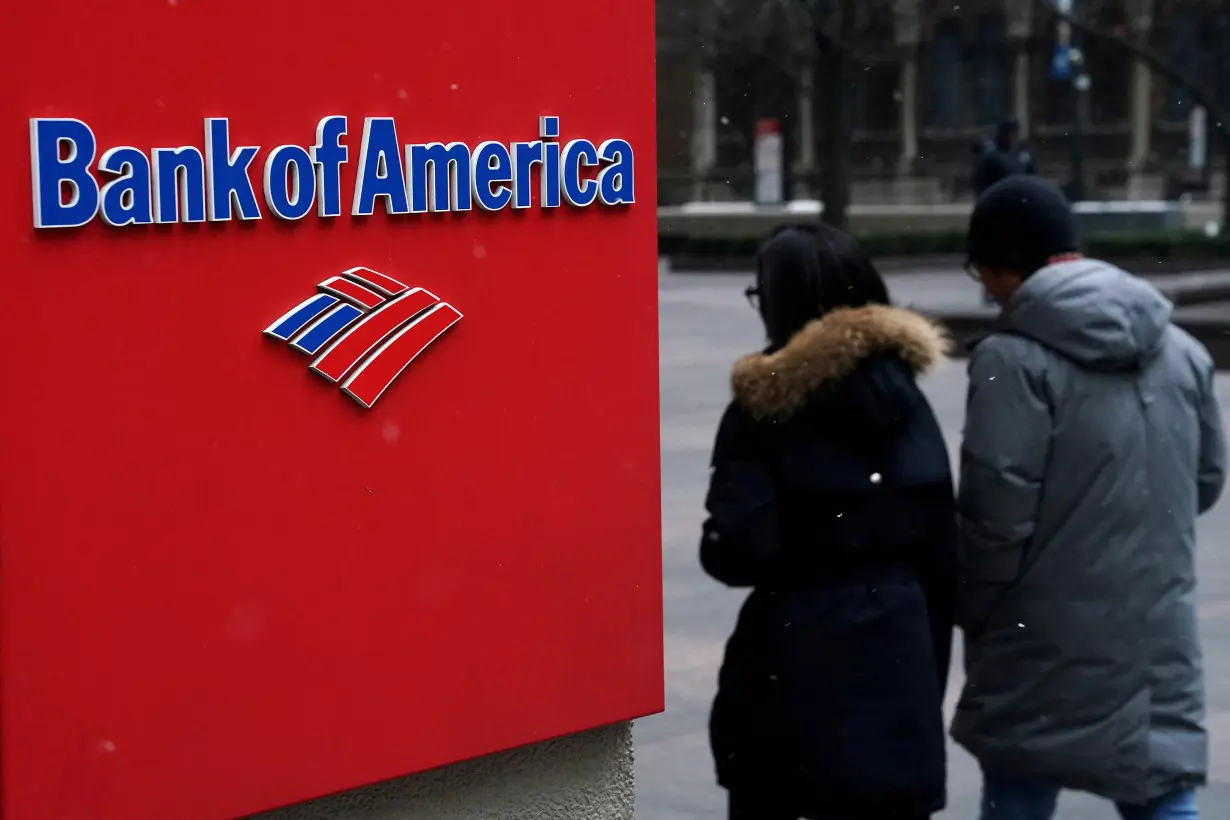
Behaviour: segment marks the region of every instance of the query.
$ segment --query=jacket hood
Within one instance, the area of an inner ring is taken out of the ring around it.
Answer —
[[[784,420],[799,413],[818,391],[836,384],[852,374],[864,360],[879,356],[896,356],[917,376],[945,357],[951,348],[950,338],[939,325],[911,311],[880,305],[871,305],[858,308],[840,308],[810,322],[778,351],[747,355],[735,363],[732,373],[732,385],[735,401],[754,418]]]
[[[1150,283],[1102,261],[1079,259],[1060,263],[1039,270],[1023,283],[1004,310],[1001,320],[1005,329],[1030,338],[1090,369],[1119,370],[1132,368],[1156,350],[1171,319],[1173,304]]]

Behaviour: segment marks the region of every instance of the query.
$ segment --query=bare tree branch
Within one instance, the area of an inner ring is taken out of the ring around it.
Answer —
[[[1111,43],[1144,62],[1154,74],[1186,90],[1196,101],[1213,115],[1214,121],[1225,127],[1230,127],[1230,118],[1226,117],[1218,89],[1211,88],[1199,79],[1188,74],[1135,38],[1126,36],[1100,26],[1080,16],[1070,14],[1059,9],[1053,0],[1037,0],[1041,6],[1085,36]]]
[[[848,0],[840,0],[835,11],[829,6],[831,13],[826,15],[818,3],[807,0],[789,0],[806,9],[806,19],[810,26],[817,55],[839,52],[843,58],[853,64],[863,65],[866,61],[861,50],[855,47],[857,38],[843,35],[853,35],[855,30],[854,7]],[[827,18],[836,17],[835,21]]]
[[[840,52],[847,60],[862,65],[866,60],[856,12],[861,9],[845,0],[716,0],[710,8],[700,32],[703,40],[721,49],[759,55],[786,64],[803,60],[814,60],[818,54]],[[885,0],[867,0],[878,4]],[[852,38],[842,33],[853,33]]]
[[[1084,17],[1063,12],[1055,4],[1054,0],[1038,0],[1041,5],[1081,34],[1113,45],[1127,52],[1147,65],[1154,75],[1160,77],[1185,90],[1195,102],[1207,111],[1214,126],[1220,134],[1224,161],[1230,170],[1230,106],[1226,97],[1230,87],[1223,76],[1225,56],[1215,61],[1212,78],[1194,76],[1149,48],[1141,39],[1105,29]],[[1223,0],[1216,21],[1221,30],[1219,39],[1224,40],[1224,27],[1230,24],[1230,0]],[[1222,210],[1222,222],[1230,221],[1230,184],[1223,189]]]

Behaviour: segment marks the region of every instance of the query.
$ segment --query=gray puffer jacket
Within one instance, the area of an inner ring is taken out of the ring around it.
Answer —
[[[992,776],[1043,779],[1133,804],[1205,782],[1207,764],[1202,663],[1195,608],[1195,519],[1217,501],[1225,479],[1224,431],[1212,384],[1214,367],[1205,348],[1170,322],[1172,305],[1149,283],[1102,262],[1080,259],[1045,268],[1026,280],[1003,313],[1001,328],[972,351],[959,498],[967,681],[951,731]]]

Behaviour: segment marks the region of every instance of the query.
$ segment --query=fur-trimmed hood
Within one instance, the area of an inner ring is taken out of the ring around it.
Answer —
[[[732,388],[736,402],[756,419],[785,419],[797,413],[817,391],[851,374],[862,360],[878,354],[897,354],[916,374],[921,374],[950,353],[951,341],[945,330],[934,322],[911,311],[880,305],[870,305],[858,308],[839,308],[809,323],[779,351],[747,355],[735,363],[732,373]]]

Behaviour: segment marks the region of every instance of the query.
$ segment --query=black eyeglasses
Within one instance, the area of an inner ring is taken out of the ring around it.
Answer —
[[[760,293],[760,288],[755,284],[753,284],[744,289],[744,294],[752,308],[758,310],[758,305]]]

